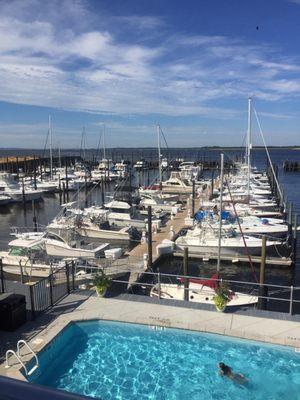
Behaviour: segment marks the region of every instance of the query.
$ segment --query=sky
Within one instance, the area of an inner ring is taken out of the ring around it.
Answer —
[[[147,147],[156,145],[156,124],[160,123],[169,147],[243,146],[247,129],[247,100],[251,96],[267,142],[271,145],[300,145],[300,0],[53,0],[49,1],[31,0],[0,0],[0,147],[43,148],[47,137],[49,113],[52,119],[53,144],[65,148],[80,147],[82,130],[85,129],[87,147],[97,147],[105,123],[107,147]],[[253,121],[253,145],[262,144],[255,121]]]

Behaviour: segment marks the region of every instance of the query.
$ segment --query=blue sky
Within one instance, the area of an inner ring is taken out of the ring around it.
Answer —
[[[160,123],[170,146],[242,145],[247,126],[247,97],[252,96],[264,130],[267,143],[274,145],[289,145],[300,144],[300,111],[299,106],[300,84],[300,0],[93,0],[53,0],[48,2],[35,0],[0,1],[0,131],[1,147],[43,147],[47,131],[47,120],[50,112],[53,122],[53,142],[64,147],[79,147],[82,128],[86,129],[88,147],[96,147],[103,124],[106,124],[107,146],[143,147],[156,145],[155,123]],[[256,132],[254,144],[262,144]]]

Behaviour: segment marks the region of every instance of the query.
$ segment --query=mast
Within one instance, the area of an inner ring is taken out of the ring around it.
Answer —
[[[161,125],[157,124],[157,132],[158,148],[158,159],[159,175],[159,183],[163,182],[162,181],[162,176],[161,159],[161,151],[160,134],[160,126]]]
[[[252,104],[252,99],[253,98],[249,97],[248,102],[248,126],[247,135],[248,139],[247,148],[247,157],[248,177],[248,185],[247,183],[248,196],[250,196],[250,185],[251,165],[251,159],[252,139],[252,127],[251,120]]]
[[[62,165],[61,164],[61,153],[60,142],[58,142],[58,153],[59,163],[59,167],[60,169]]]
[[[221,163],[220,182],[220,201],[219,205],[220,211],[219,223],[218,240],[218,250],[217,269],[217,270],[218,275],[220,270],[221,250],[221,244],[222,224],[222,209],[223,195],[223,191],[224,171],[224,155],[225,154],[221,153]]]
[[[105,138],[106,134],[106,127],[104,123],[103,126],[103,138],[102,136],[103,144],[103,159],[106,160],[106,136]]]
[[[51,119],[51,115],[49,115],[48,126],[49,133],[50,149],[50,178],[52,181],[53,177],[53,163],[52,146],[52,132]]]

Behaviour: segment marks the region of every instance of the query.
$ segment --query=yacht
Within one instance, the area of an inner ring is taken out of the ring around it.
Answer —
[[[191,181],[193,180],[197,181],[199,179],[202,172],[202,171],[201,167],[192,162],[184,161],[186,162],[182,162],[179,166],[180,174],[182,179],[186,179]]]
[[[176,171],[172,171],[169,179],[165,181],[162,182],[162,192],[170,193],[183,194],[191,194],[192,192],[192,186],[187,179],[182,178],[180,173]]]
[[[214,255],[218,254],[219,240],[217,233],[212,229],[200,229],[202,230],[196,229],[192,230],[188,230],[185,236],[180,236],[175,242],[176,245],[182,252],[187,246],[191,254]],[[252,255],[260,255],[262,247],[262,239],[257,237],[246,235],[241,236],[234,231],[228,232],[223,231],[221,235],[221,254],[229,256],[247,255],[248,253]],[[267,251],[274,250],[276,246],[282,245],[282,241],[273,241],[267,240],[266,247],[267,247]],[[247,248],[245,248],[245,242]]]
[[[214,297],[216,294],[215,288],[208,285],[208,280],[203,280],[196,278],[188,278],[189,284],[189,301],[191,302],[214,305]],[[177,284],[173,283],[168,284],[164,283],[157,284],[151,289],[150,293],[150,297],[157,298],[173,300],[184,300],[185,288],[184,289],[183,278]],[[231,300],[227,303],[227,307],[234,307],[256,304],[258,301],[258,297],[252,294],[248,294],[239,292],[232,292]]]
[[[123,179],[124,178],[128,177],[129,173],[129,164],[123,160],[120,162],[115,164],[114,170],[119,177]]]
[[[137,170],[143,170],[147,168],[148,167],[148,163],[144,160],[139,160],[134,164],[133,168],[135,168]]]
[[[14,202],[31,201],[39,200],[42,198],[43,190],[36,190],[30,187],[24,185],[24,192],[21,185],[15,181],[11,175],[7,173],[0,173],[0,195],[9,196]]]

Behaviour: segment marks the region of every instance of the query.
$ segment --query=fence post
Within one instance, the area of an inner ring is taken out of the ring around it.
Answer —
[[[67,288],[67,293],[70,294],[70,286],[69,271],[69,266],[67,262],[66,263],[65,265],[66,271],[65,270],[66,274]]]
[[[189,272],[188,257],[188,247],[184,247],[184,260],[183,266],[184,272],[184,276],[189,276]],[[189,301],[189,278],[184,278],[184,299],[185,301]]]
[[[51,273],[49,276],[49,286],[50,302],[50,306],[53,307],[53,276]]]
[[[73,259],[72,264],[72,290],[75,290],[75,262]]]
[[[5,290],[4,283],[4,278],[3,263],[2,258],[0,258],[0,273],[1,287],[1,291],[3,294]]]
[[[161,277],[159,267],[157,270],[158,289],[158,297],[160,300],[161,296]]]
[[[293,315],[293,289],[294,289],[292,285],[290,288],[290,297],[289,310],[289,314],[292,315]]]
[[[32,320],[35,320],[36,315],[35,312],[34,295],[33,292],[33,285],[29,285],[30,299],[31,306],[31,310]]]

